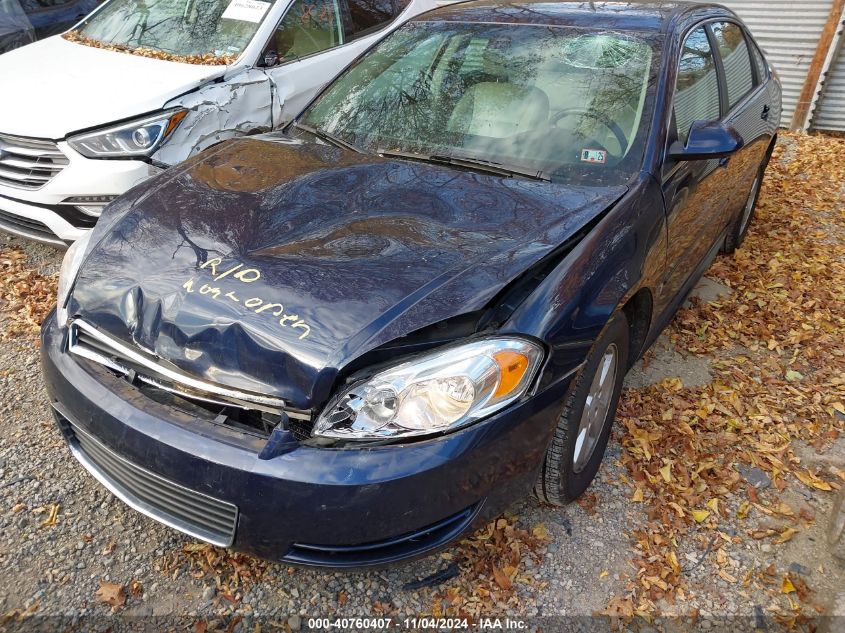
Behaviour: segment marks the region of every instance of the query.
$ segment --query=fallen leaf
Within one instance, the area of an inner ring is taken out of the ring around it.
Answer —
[[[778,544],[782,544],[786,542],[791,540],[794,535],[799,531],[793,528],[787,527],[779,534],[777,538],[773,539],[773,543]]]
[[[786,594],[792,593],[796,591],[795,587],[787,575],[783,575],[781,586],[781,593]]]
[[[806,470],[804,471],[796,471],[795,474],[798,479],[807,486],[825,491],[832,491],[830,484]]]
[[[124,586],[120,584],[106,582],[101,580],[99,588],[95,595],[98,601],[104,603],[109,604],[114,610],[124,606],[126,601],[126,594]]]
[[[498,568],[495,564],[492,569],[495,582],[501,589],[508,590],[512,589],[512,583],[505,573]]]
[[[697,523],[701,523],[709,517],[711,513],[706,510],[693,510],[691,513],[694,519]]]
[[[52,504],[50,507],[48,517],[40,524],[46,527],[53,526],[57,524],[58,515],[59,511],[59,504]]]
[[[801,380],[805,377],[801,373],[793,370],[788,370],[785,375],[786,379],[789,381],[796,381]]]
[[[141,582],[135,579],[130,581],[129,586],[129,593],[132,597],[139,598],[143,593],[143,587]]]
[[[539,539],[546,540],[550,539],[550,535],[547,528],[546,528],[545,524],[541,523],[532,528],[532,534]]]

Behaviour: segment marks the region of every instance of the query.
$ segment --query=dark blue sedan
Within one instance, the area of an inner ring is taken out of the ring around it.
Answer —
[[[61,33],[74,25],[95,8],[103,0],[0,0],[0,54],[43,38]]]
[[[718,252],[735,250],[748,230],[781,115],[781,87],[744,24],[723,7],[685,3],[496,2],[481,0],[432,11],[408,23],[356,61],[283,131],[224,143],[135,188],[109,206],[93,233],[69,249],[61,276],[58,309],[43,326],[43,368],[50,400],[70,450],[97,479],[131,507],[208,542],[295,564],[346,568],[382,564],[432,552],[531,491],[552,505],[570,502],[586,490],[601,464],[626,371],[659,334]]]

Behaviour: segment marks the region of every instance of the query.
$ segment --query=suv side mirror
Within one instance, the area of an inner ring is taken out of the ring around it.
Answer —
[[[277,52],[272,50],[267,50],[269,51],[265,51],[259,63],[259,66],[267,68],[277,66],[280,60],[279,56]]]
[[[685,147],[680,141],[676,141],[669,147],[669,154],[670,158],[680,161],[713,159],[726,157],[741,149],[745,145],[741,135],[732,127],[719,123],[696,122],[692,125]]]

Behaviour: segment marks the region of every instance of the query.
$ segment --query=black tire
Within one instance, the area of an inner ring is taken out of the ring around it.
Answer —
[[[741,246],[753,221],[756,211],[757,204],[759,199],[765,172],[768,161],[768,159],[759,169],[749,191],[748,197],[729,228],[722,251],[727,254],[732,254]]]
[[[628,323],[624,313],[618,312],[595,342],[584,364],[569,390],[550,445],[547,451],[533,491],[540,500],[553,505],[561,506],[578,498],[589,486],[595,477],[601,464],[614,421],[624,377],[628,367],[629,343],[629,332]],[[578,470],[575,466],[575,453],[581,420],[593,381],[611,346],[615,346],[616,362],[612,393],[602,426],[587,460]]]

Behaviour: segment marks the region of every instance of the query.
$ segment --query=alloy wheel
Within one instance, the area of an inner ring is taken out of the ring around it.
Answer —
[[[579,474],[590,460],[600,437],[608,414],[615,387],[618,362],[618,350],[616,344],[612,343],[605,351],[599,363],[593,378],[584,406],[578,429],[573,457],[573,471]]]

